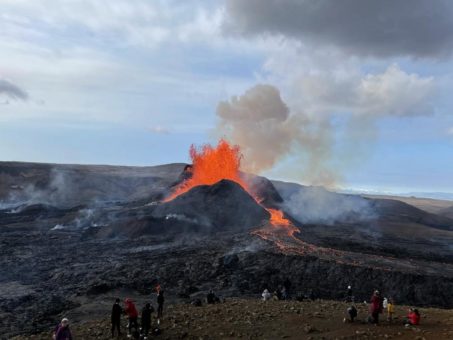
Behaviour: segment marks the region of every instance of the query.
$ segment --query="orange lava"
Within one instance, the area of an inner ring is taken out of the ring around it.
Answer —
[[[232,146],[222,138],[216,147],[207,144],[199,151],[192,145],[190,149],[190,156],[192,160],[192,176],[181,184],[170,196],[165,199],[165,202],[170,201],[176,197],[188,191],[195,186],[204,185],[212,185],[223,179],[231,180],[241,185],[244,189],[250,193],[246,183],[240,176],[240,165],[242,156],[238,146]]]

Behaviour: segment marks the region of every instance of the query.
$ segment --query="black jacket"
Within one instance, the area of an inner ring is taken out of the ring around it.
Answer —
[[[157,301],[158,305],[163,305],[164,303],[164,298],[163,294],[159,294],[157,297]]]
[[[111,318],[112,322],[119,322],[121,318],[122,310],[121,305],[120,307],[119,303],[115,303],[112,308]]]
[[[145,327],[150,328],[151,322],[151,315],[154,310],[154,309],[152,306],[148,307],[145,306],[142,311],[141,319],[142,327],[143,328]]]

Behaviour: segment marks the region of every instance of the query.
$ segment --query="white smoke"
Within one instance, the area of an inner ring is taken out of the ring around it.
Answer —
[[[49,175],[50,179],[49,183],[46,186],[40,187],[33,183],[17,186],[14,190],[10,191],[8,197],[0,202],[0,209],[31,205],[36,204],[44,204],[59,207],[64,206],[70,203],[70,201],[74,187],[74,183],[64,171],[52,170]]]
[[[286,172],[296,179],[314,185],[322,185],[334,188],[342,178],[342,171],[355,161],[366,156],[370,151],[366,149],[378,136],[377,121],[383,117],[406,117],[432,114],[434,110],[431,101],[435,87],[433,78],[423,78],[416,74],[409,74],[403,71],[395,64],[389,66],[384,72],[375,74],[347,73],[348,69],[332,74],[323,69],[310,73],[305,70],[291,70],[293,63],[285,66],[269,63],[268,68],[276,74],[284,73],[291,90],[287,101],[292,105],[287,105],[282,98],[279,90],[275,86],[259,84],[249,89],[241,96],[234,96],[228,101],[223,101],[218,104],[217,113],[219,120],[216,133],[241,147],[244,157],[244,170],[257,173],[274,168],[277,163],[283,160],[290,160],[290,170]],[[337,117],[347,121],[340,134],[334,123]]]
[[[339,194],[328,191],[321,187],[302,187],[285,199],[284,206],[286,211],[299,221],[303,223],[316,223],[328,225],[332,225],[338,222],[345,222],[352,221],[356,222],[363,221],[368,221],[376,217],[368,200],[358,196]]]

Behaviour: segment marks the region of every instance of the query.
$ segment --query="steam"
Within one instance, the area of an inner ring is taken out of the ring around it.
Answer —
[[[281,99],[279,91],[275,87],[268,85],[258,85],[246,91],[245,94],[239,97],[233,97],[230,102],[222,102],[218,105],[217,114],[221,119],[219,128],[222,133],[226,135],[236,144],[241,145],[241,152],[245,155],[244,164],[246,170],[255,173],[270,168],[283,156],[287,153],[291,146],[293,138],[293,133],[289,118],[289,111],[286,105]]]
[[[332,225],[338,222],[363,221],[368,221],[377,217],[368,200],[358,196],[339,194],[328,191],[321,187],[302,187],[287,197],[284,204],[285,208],[294,218],[303,223],[308,223]]]
[[[0,209],[37,204],[45,204],[60,207],[69,204],[71,199],[74,187],[74,183],[68,178],[67,174],[61,171],[53,170],[50,173],[50,180],[47,186],[40,188],[32,183],[27,184],[23,186],[15,186],[15,191],[10,191],[8,197],[4,200],[0,201]]]
[[[244,155],[243,164],[244,170],[257,174],[275,168],[278,162],[285,161],[287,170],[279,168],[286,175],[308,184],[334,187],[342,180],[342,172],[370,153],[367,149],[378,136],[377,121],[383,117],[397,117],[401,118],[433,114],[434,110],[431,101],[435,88],[434,79],[430,77],[423,78],[416,74],[409,74],[400,69],[398,65],[393,64],[381,73],[373,74],[354,73],[347,76],[337,77],[323,70],[312,73],[302,72],[288,75],[289,70],[285,68],[276,73],[286,71],[284,76],[288,78],[291,88],[288,106],[282,98],[279,89],[271,85],[259,84],[249,89],[241,96],[234,96],[228,101],[223,101],[218,104],[217,111],[219,122],[216,130],[217,134],[240,146]],[[340,118],[346,127],[338,128],[336,123]]]
[[[329,122],[325,120],[315,122],[302,112],[290,115],[288,106],[282,100],[278,89],[270,85],[256,85],[239,97],[234,97],[228,102],[223,101],[219,103],[217,111],[220,121],[216,131],[221,135],[225,136],[235,144],[239,145],[244,156],[242,165],[244,170],[248,172],[257,173],[273,168],[277,163],[288,156],[294,156],[300,161],[305,158],[308,167],[304,174],[312,183],[329,185],[337,180],[337,176],[327,168],[325,162],[331,155],[331,127]]]

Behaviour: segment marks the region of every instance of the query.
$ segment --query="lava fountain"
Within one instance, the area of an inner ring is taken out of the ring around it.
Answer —
[[[199,151],[192,145],[190,149],[190,156],[192,160],[192,167],[187,171],[191,172],[191,176],[180,184],[163,202],[167,202],[188,191],[192,188],[201,185],[212,185],[223,179],[231,180],[237,183],[253,197],[257,203],[262,206],[261,201],[250,189],[247,183],[241,177],[240,172],[240,168],[242,156],[239,146],[230,145],[226,140],[220,139],[216,147],[206,144]],[[270,213],[270,223],[274,230],[285,234],[290,237],[295,239],[294,234],[300,231],[298,228],[292,224],[290,220],[284,218],[283,212],[276,209],[262,207]],[[272,234],[272,230],[263,231],[261,232],[257,231],[255,234],[265,239],[270,239],[269,234]]]

